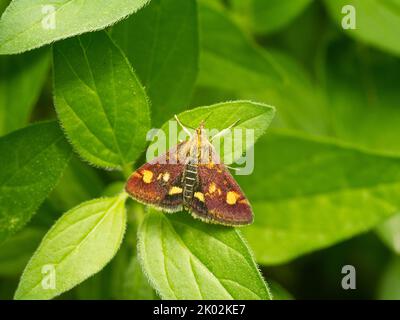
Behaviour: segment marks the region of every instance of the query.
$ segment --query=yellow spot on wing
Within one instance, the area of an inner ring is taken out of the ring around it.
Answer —
[[[154,173],[148,170],[143,170],[142,173],[143,177],[142,178],[143,182],[147,183],[147,184],[152,182],[153,174]]]
[[[214,182],[211,182],[210,186],[209,184],[209,193],[211,194],[215,192],[216,190],[216,186]]]
[[[204,194],[200,192],[195,192],[194,195],[194,197],[198,199],[199,201],[204,202]]]
[[[182,191],[182,188],[175,186],[173,186],[169,191],[169,195],[173,195],[182,193],[183,189]]]
[[[170,178],[170,174],[167,172],[163,174],[163,180],[166,182],[168,182]]]
[[[214,163],[213,162],[209,162],[207,165],[208,168],[211,169],[214,167]]]
[[[240,197],[241,196],[237,193],[233,191],[229,191],[226,196],[226,200],[227,204],[232,205],[236,204],[237,201]]]

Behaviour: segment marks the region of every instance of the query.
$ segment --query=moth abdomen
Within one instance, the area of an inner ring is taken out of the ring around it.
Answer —
[[[183,183],[183,204],[186,209],[189,209],[191,205],[193,199],[194,193],[194,191],[198,182],[197,174],[198,173],[197,166],[197,165],[192,163],[188,163],[185,168],[183,178],[182,185]]]

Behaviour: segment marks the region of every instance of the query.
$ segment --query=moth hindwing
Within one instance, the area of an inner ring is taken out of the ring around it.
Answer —
[[[249,203],[241,189],[225,166],[220,161],[214,148],[204,133],[204,126],[201,124],[192,137],[187,141],[183,142],[172,148],[166,153],[143,165],[131,175],[126,185],[126,191],[133,198],[142,203],[153,206],[163,211],[172,213],[184,209],[190,212],[195,217],[207,222],[229,225],[243,225],[250,224],[253,220],[253,214]]]

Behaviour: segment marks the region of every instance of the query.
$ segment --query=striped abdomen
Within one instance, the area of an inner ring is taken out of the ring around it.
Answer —
[[[195,187],[197,183],[197,165],[192,163],[188,163],[185,168],[185,169],[183,177],[183,205],[185,209],[188,209],[192,201],[194,194]]]

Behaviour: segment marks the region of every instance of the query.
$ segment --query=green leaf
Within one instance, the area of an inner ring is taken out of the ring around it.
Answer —
[[[126,221],[125,202],[127,195],[123,193],[117,197],[96,199],[83,203],[64,214],[47,233],[39,247],[28,264],[22,276],[17,290],[15,294],[15,299],[50,299],[70,289],[102,269],[116,253],[120,245],[125,231]],[[51,275],[55,275],[55,286],[51,287],[51,281],[46,282]],[[45,266],[53,269],[54,273],[43,271]]]
[[[45,230],[27,227],[22,230],[0,245],[0,276],[13,277],[20,275],[45,233]]]
[[[14,130],[18,129],[27,123],[33,107],[39,96],[48,72],[50,59],[47,51],[39,50],[37,51],[16,56],[0,56],[0,135],[5,134]]]
[[[147,214],[139,231],[138,253],[141,264],[152,285],[163,299],[270,299],[270,294],[267,287],[260,274],[249,250],[238,230],[233,228],[208,224],[195,220],[186,213],[177,213],[168,215],[151,210]]]
[[[396,215],[388,219],[378,226],[377,231],[378,234],[384,243],[397,254],[400,255],[400,214],[396,214]]]
[[[262,136],[270,124],[275,114],[275,108],[265,104],[248,101],[232,101],[230,102],[224,102],[209,106],[198,107],[179,114],[178,117],[181,122],[186,125],[194,128],[198,127],[201,121],[206,119],[206,128],[222,130],[228,127],[238,120],[240,121],[232,128],[235,129],[254,129],[254,142]],[[241,144],[243,152],[254,146],[245,140],[245,135],[243,134],[244,143]],[[163,125],[162,129],[167,135],[167,142],[168,140],[168,122]],[[221,150],[221,157],[224,155],[223,150]]]
[[[136,256],[130,262],[126,271],[124,277],[123,285],[121,294],[123,299],[130,300],[151,300],[158,299],[154,291],[150,285],[148,280],[144,274],[142,270],[138,260]]]
[[[243,16],[243,12],[245,12],[245,19],[249,20],[247,22],[252,30],[257,33],[270,33],[285,27],[303,11],[313,0],[291,0],[287,1],[277,0],[233,0],[232,5],[238,16]]]
[[[2,16],[0,22],[0,54],[14,54],[33,49],[55,41],[87,32],[102,29],[126,17],[139,9],[149,1],[147,0],[117,0],[111,1],[105,0],[89,1],[67,0],[34,0],[13,0]]]
[[[55,188],[50,194],[38,210],[38,211],[30,223],[32,225],[47,229],[49,229],[60,216],[66,211],[85,201],[101,196],[104,187],[104,183],[100,178],[95,169],[79,160],[76,155],[73,155],[60,180]],[[121,188],[118,193],[112,194],[114,196],[120,193],[123,189]]]
[[[392,57],[358,45],[348,40],[333,41],[328,47],[323,62],[322,72],[324,76],[323,81],[326,99],[329,104],[330,115],[334,135],[342,140],[376,151],[400,155],[400,145],[397,138],[400,134],[399,85],[400,63],[398,58]]]
[[[329,129],[326,125],[328,121],[321,121],[327,117],[326,111],[321,103],[320,93],[315,89],[308,76],[300,66],[287,56],[279,52],[271,51],[267,52],[250,40],[229,17],[224,10],[201,4],[199,8],[200,15],[201,47],[199,77],[197,85],[198,95],[203,95],[201,90],[212,88],[226,93],[226,98],[245,99],[265,102],[277,107],[277,115],[273,125],[301,130],[311,133],[326,133]],[[207,101],[211,103],[216,101]]]
[[[0,242],[24,226],[30,219],[57,183],[67,164],[72,152],[56,122],[43,122],[18,130],[0,138],[0,165],[1,169],[0,174]]]
[[[95,169],[79,160],[76,155],[73,155],[60,180],[57,185],[40,207],[30,223],[30,226],[34,225],[34,226],[42,228],[49,229],[54,223],[60,217],[62,213],[83,202],[100,196],[104,187],[104,183],[100,178]],[[118,195],[116,193],[111,196]]]
[[[127,60],[105,32],[97,32],[63,41],[54,46],[54,70],[55,102],[58,115],[70,141],[81,156],[94,165],[109,168],[120,168],[136,160],[146,145],[146,134],[150,126],[148,101],[144,90]]]
[[[104,188],[104,183],[97,173],[95,169],[84,163],[75,155],[71,160],[56,188],[51,193],[46,201],[55,211],[62,213],[83,202],[101,196]],[[112,196],[119,194],[124,189],[120,189],[118,193],[113,194]]]
[[[129,264],[136,252],[137,226],[131,222],[132,218],[136,218],[137,212],[132,210],[131,206],[132,202],[131,202],[126,205],[127,224],[124,239],[116,255],[112,259],[101,271],[87,279],[69,292],[76,298],[80,300],[117,300],[126,299],[124,293],[126,281],[130,281],[126,277],[129,268]],[[120,189],[118,194],[122,194]]]
[[[9,4],[11,0],[0,0],[0,15],[1,15]]]
[[[278,283],[270,280],[269,283],[269,287],[274,301],[275,300],[292,300],[294,299],[292,295],[284,288]]]
[[[39,209],[37,213],[30,223],[43,228],[49,229],[60,216],[62,213],[83,202],[101,196],[104,188],[104,183],[94,168],[83,162],[78,159],[77,155],[73,155],[60,180],[54,190],[50,193],[48,197]],[[123,189],[121,188],[118,193],[111,194],[114,196],[120,193]]]
[[[400,257],[395,257],[388,265],[385,270],[382,277],[379,285],[377,299],[388,300],[400,300],[400,279],[399,275],[400,269]]]
[[[200,69],[199,80],[200,84],[220,86],[223,88],[234,90],[240,85],[240,89],[249,88],[256,86],[261,87],[261,83],[272,84],[281,81],[281,75],[274,65],[263,57],[259,50],[229,17],[227,12],[210,5],[201,3],[199,7],[199,18],[201,37],[201,42]],[[246,78],[247,81],[240,81],[239,85],[236,83],[240,80],[238,74]],[[221,78],[229,82],[227,83],[221,82]],[[213,30],[218,30],[218,32],[210,32]]]
[[[320,55],[321,51],[334,34],[332,22],[327,19],[320,2],[321,1],[314,1],[297,17],[293,20],[283,29],[274,35],[266,37],[262,36],[257,38],[260,44],[269,51],[273,48],[278,48],[284,52],[297,62],[301,66],[305,68],[308,73],[312,76],[319,75],[315,71],[316,62],[320,59]],[[290,5],[291,1],[280,1]]]
[[[72,290],[78,300],[117,300],[121,299],[124,282],[124,278],[131,255],[132,255],[127,245],[127,241],[123,241],[117,253],[107,265],[99,272],[87,279]],[[135,237],[136,234],[129,235],[129,233],[125,235],[126,240],[131,236]],[[127,232],[130,225],[127,225]]]
[[[324,139],[310,138],[296,134],[272,131],[264,138],[260,139],[255,149],[255,172],[251,175],[237,178],[249,198],[255,214],[254,224],[243,230],[254,252],[258,262],[264,264],[274,264],[286,262],[298,256],[336,243],[373,228],[386,218],[398,212],[400,204],[400,158],[375,154]]]
[[[154,126],[159,126],[167,119],[186,108],[190,99],[196,78],[198,65],[198,30],[196,0],[153,0],[148,6],[122,23],[116,25],[112,30],[112,36],[127,56],[146,89],[152,103],[152,121]]]
[[[371,0],[367,1],[363,0],[325,0],[326,7],[331,16],[337,23],[341,29],[349,35],[364,42],[397,55],[400,55],[400,43],[398,40],[398,31],[400,28],[400,2],[397,0]],[[347,5],[351,5],[355,8],[356,29],[343,29],[342,25],[342,21],[348,14],[342,13],[342,8]]]

